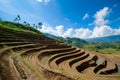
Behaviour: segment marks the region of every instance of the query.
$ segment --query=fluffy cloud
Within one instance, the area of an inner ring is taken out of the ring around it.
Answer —
[[[109,26],[106,24],[110,21],[109,20],[105,20],[106,16],[109,14],[111,9],[107,8],[109,7],[105,7],[99,11],[98,10],[94,16],[95,19],[94,24],[95,26],[92,32],[91,38],[92,37],[101,37],[105,36],[114,35],[120,34],[120,28],[118,29],[113,29]]]
[[[78,28],[80,29],[75,29],[74,33],[74,37],[81,38],[89,38],[91,34],[92,31],[88,30],[90,29]]]
[[[113,29],[109,26],[104,25],[104,26],[99,27],[95,27],[94,29],[91,37],[101,37],[105,36],[114,35],[120,34],[120,28],[118,29]]]
[[[40,31],[47,33],[49,33],[53,35],[65,37],[70,37],[85,38],[90,38],[101,37],[105,36],[114,35],[120,34],[120,28],[118,29],[114,29],[107,25],[107,23],[110,21],[106,20],[105,21],[105,17],[110,13],[110,9],[108,7],[104,7],[104,8],[96,12],[96,14],[94,16],[95,20],[93,22],[94,26],[93,30],[91,30],[88,28],[76,28],[78,29],[68,28],[65,32],[64,27],[65,26],[61,25],[54,27],[50,26],[46,24],[43,25],[42,27],[43,27]]]
[[[89,16],[89,14],[85,14],[83,17],[83,20],[87,19]]]
[[[68,30],[67,28],[67,32],[66,30],[62,36],[65,37],[73,37],[73,28],[69,28]]]
[[[94,24],[99,27],[100,26],[102,26],[108,23],[108,20],[105,20],[105,17],[109,14],[110,10],[108,7],[105,7],[99,11],[97,11],[97,12],[94,16],[95,19]]]
[[[53,27],[46,24],[45,23],[42,27],[42,29],[40,29],[40,31],[45,33],[49,33],[53,35],[64,37],[71,37],[84,38],[88,38],[90,36],[91,32],[89,29],[79,28],[78,29],[68,28],[65,32],[64,27],[63,25],[56,26],[54,29]]]
[[[35,0],[38,2],[42,3],[43,2],[47,3],[51,0]]]
[[[43,26],[42,24],[42,29],[40,29],[41,32],[48,33],[53,34],[51,35],[62,36],[63,34],[63,29],[64,29],[63,25],[56,26],[55,28],[52,27],[46,24],[44,24]]]

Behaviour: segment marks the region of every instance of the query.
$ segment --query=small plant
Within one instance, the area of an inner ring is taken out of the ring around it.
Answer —
[[[59,69],[63,71],[64,69],[65,68],[61,68]]]

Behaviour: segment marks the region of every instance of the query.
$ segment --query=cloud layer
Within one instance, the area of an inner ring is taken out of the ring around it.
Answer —
[[[104,8],[96,12],[94,15],[95,20],[93,22],[94,26],[93,30],[91,30],[88,28],[76,28],[78,29],[68,28],[65,32],[64,27],[65,26],[61,25],[57,26],[54,28],[46,24],[41,27],[43,27],[40,31],[47,33],[49,33],[53,35],[65,37],[72,37],[83,38],[83,39],[85,38],[89,38],[102,37],[111,35],[115,35],[120,34],[120,28],[118,29],[114,29],[107,25],[107,24],[109,21],[110,20],[105,20],[105,18],[106,18],[109,13],[110,15],[110,9],[108,7],[104,7]],[[86,15],[82,18],[85,19],[90,15],[86,14],[84,14]]]

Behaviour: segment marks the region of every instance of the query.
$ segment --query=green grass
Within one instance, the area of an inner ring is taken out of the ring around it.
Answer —
[[[38,34],[43,35],[43,33],[42,33],[31,26],[29,26],[22,24],[8,21],[0,21],[0,28],[2,28],[14,31],[19,32],[24,32],[34,34]]]
[[[107,54],[120,54],[120,50],[113,49],[111,48],[106,48],[108,49],[103,49],[99,51],[100,53]]]

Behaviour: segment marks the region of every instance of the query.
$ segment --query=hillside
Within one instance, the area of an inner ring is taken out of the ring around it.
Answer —
[[[27,29],[27,31],[22,28],[12,28],[10,25],[13,24],[11,25],[15,24],[12,21],[9,26],[8,24],[4,24],[4,25],[0,23],[0,80],[119,80],[120,78],[120,55],[105,55],[93,52],[89,52],[75,47],[59,41],[53,39],[40,34],[34,32]]]
[[[28,25],[24,24],[17,23],[13,22],[0,20],[0,26],[4,28],[13,30],[17,31],[21,31],[28,32],[35,34],[39,34],[43,35],[41,32],[34,28]]]
[[[91,42],[110,42],[108,43],[115,42],[120,42],[120,35],[114,35],[112,36],[103,37],[95,38],[85,39],[86,41]]]
[[[104,38],[105,39],[103,40],[107,42],[100,42],[102,41],[98,42],[89,42],[88,40],[88,42],[79,38],[68,38],[70,37],[65,38],[56,36],[46,33],[45,34],[46,36],[54,39],[57,40],[64,42],[70,45],[78,47],[78,48],[82,48],[86,50],[91,51],[99,52],[103,54],[119,54],[120,50],[120,42],[114,42],[116,38],[113,38],[113,43],[111,40],[111,43],[106,40],[108,39]],[[118,41],[119,36],[117,39]]]
[[[84,40],[79,38],[68,38],[70,37],[65,38],[56,36],[46,33],[45,34],[46,36],[54,39],[57,40],[64,42],[73,46],[75,46],[79,48],[84,48],[82,47],[88,43]]]

